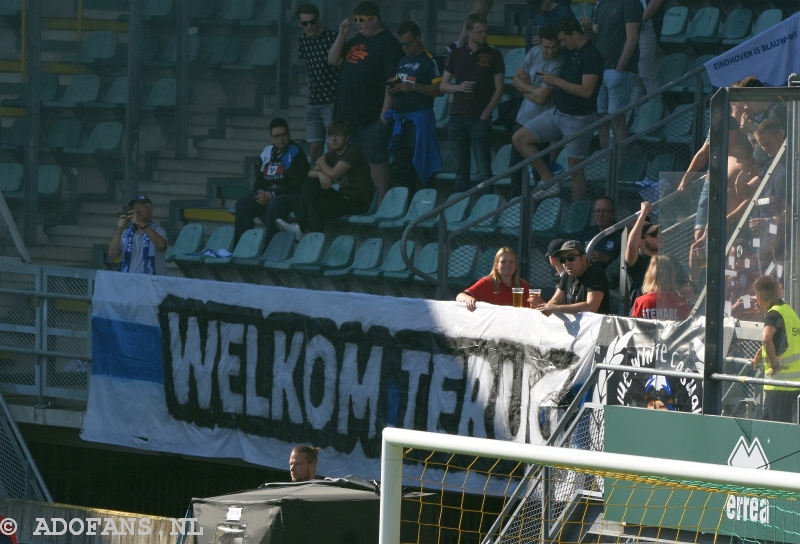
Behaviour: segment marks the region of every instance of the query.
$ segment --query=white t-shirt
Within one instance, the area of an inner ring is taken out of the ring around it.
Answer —
[[[519,68],[529,73],[531,85],[539,87],[544,85],[543,80],[535,73],[540,72],[552,74],[560,76],[563,60],[558,54],[554,59],[548,60],[544,60],[541,48],[538,46],[533,46],[528,52]],[[516,119],[517,123],[524,125],[529,121],[540,114],[549,110],[553,107],[552,94],[545,104],[537,104],[526,98],[524,100],[520,108]]]

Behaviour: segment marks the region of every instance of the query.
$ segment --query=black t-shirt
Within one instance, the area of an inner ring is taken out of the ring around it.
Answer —
[[[567,5],[557,4],[554,8],[548,12],[542,14],[540,13],[536,13],[529,15],[529,19],[532,18],[535,26],[553,26],[556,30],[562,20],[566,18],[575,18],[574,12]]]
[[[777,310],[771,310],[765,315],[764,325],[775,327],[776,331],[773,337],[773,342],[776,355],[780,355],[788,349],[788,341],[786,333],[785,324],[782,316]],[[781,300],[775,304],[775,305],[784,303]]]
[[[598,80],[592,94],[589,98],[583,98],[569,93],[560,88],[555,88],[554,99],[554,105],[560,112],[570,115],[583,116],[592,114],[597,112],[597,99],[602,82],[604,69],[602,56],[596,47],[589,41],[579,49],[572,51],[567,51],[565,55],[565,61],[562,66],[561,79],[571,83],[582,84],[583,74],[594,74],[598,76]]]
[[[350,165],[350,169],[336,182],[339,186],[339,193],[353,200],[366,201],[367,205],[371,202],[374,191],[374,187],[372,181],[369,166],[360,149],[354,146],[349,146],[340,157],[333,151],[326,153],[325,158],[327,164],[332,167],[336,165],[340,160]]]
[[[398,40],[389,30],[385,29],[370,37],[365,37],[359,33],[347,42],[343,50],[342,62],[340,66],[338,89],[334,109],[334,118],[345,120],[355,128],[360,128],[378,121],[383,105],[386,89],[386,82],[394,76],[399,60],[404,55]]]
[[[603,56],[605,69],[615,69],[622,53],[627,37],[625,25],[629,23],[642,23],[643,7],[640,0],[604,0],[597,3],[594,16],[594,22],[598,26],[597,47]],[[637,45],[624,71],[638,73],[639,49]]]
[[[276,196],[299,193],[306,178],[309,170],[308,160],[303,150],[292,141],[282,152],[278,153],[274,145],[267,146],[262,152],[262,160],[254,185],[254,190],[263,190],[271,192]]]
[[[486,45],[473,52],[467,44],[457,48],[450,53],[445,70],[454,76],[455,83],[459,84],[465,81],[475,81],[475,93],[456,92],[449,110],[450,115],[457,115],[480,116],[490,101],[495,91],[494,78],[495,74],[504,74],[505,70],[504,61],[501,53],[493,47]]]
[[[333,103],[336,97],[337,83],[339,72],[339,67],[329,65],[327,58],[328,53],[338,34],[326,28],[316,38],[312,38],[305,34],[301,35],[298,42],[298,58],[304,59],[308,74],[309,84],[309,105],[321,105]]]
[[[396,79],[420,85],[440,84],[441,80],[441,70],[434,55],[426,50],[415,56],[405,56],[399,61],[396,74]],[[400,113],[407,113],[433,107],[434,98],[417,92],[395,94],[393,98],[393,108]]]
[[[572,277],[567,274],[563,274],[559,281],[558,286],[566,295],[566,304],[572,304],[580,302],[586,302],[588,293],[594,291],[600,291],[604,294],[597,312],[599,314],[609,314],[610,312],[608,280],[602,268],[596,265],[590,265],[579,277]]]

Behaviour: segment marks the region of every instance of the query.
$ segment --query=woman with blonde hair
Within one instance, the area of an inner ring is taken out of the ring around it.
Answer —
[[[528,283],[518,277],[518,269],[516,252],[510,247],[502,247],[496,254],[491,272],[473,285],[457,295],[456,301],[464,302],[468,310],[475,311],[477,301],[486,302],[491,304],[513,306],[513,301],[512,287],[524,287],[523,301],[528,300]]]
[[[688,317],[690,310],[689,305],[685,298],[678,293],[675,269],[673,264],[669,257],[664,255],[657,255],[652,257],[642,285],[642,295],[635,299],[631,313],[631,317],[650,319],[683,320]]]

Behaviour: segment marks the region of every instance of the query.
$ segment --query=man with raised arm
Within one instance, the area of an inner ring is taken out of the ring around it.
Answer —
[[[157,225],[151,220],[153,209],[151,200],[146,195],[140,195],[129,202],[130,211],[120,216],[117,225],[117,229],[109,244],[107,251],[112,258],[120,257],[119,266],[119,271],[127,273],[141,273],[155,275],[166,275],[165,252],[167,245],[167,235],[165,229]]]

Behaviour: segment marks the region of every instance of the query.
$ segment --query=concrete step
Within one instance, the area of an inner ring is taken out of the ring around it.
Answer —
[[[197,159],[212,160],[237,161],[242,163],[246,155],[258,155],[261,150],[249,152],[246,151],[256,149],[252,145],[238,149],[197,149]]]
[[[200,140],[195,143],[195,147],[199,150],[204,150],[208,149],[215,150],[246,150],[253,147],[253,140],[258,140],[258,138],[254,139],[240,139],[229,137],[225,138],[209,138]]]
[[[241,161],[212,160],[192,159],[160,159],[156,168],[159,174],[162,172],[177,172],[196,173],[203,174],[207,177],[212,177],[217,174],[236,174],[241,173],[242,169]]]
[[[233,126],[226,127],[226,136],[228,139],[241,140],[247,140],[251,142],[257,141],[262,143],[264,146],[269,140],[270,135],[268,128],[243,127]],[[293,135],[296,130],[292,130]]]
[[[33,261],[38,264],[43,264],[73,266],[80,266],[75,263],[86,263],[81,266],[88,266],[92,260],[92,247],[61,247],[52,245],[52,241],[48,238],[48,244],[41,246],[29,246],[27,249]]]

